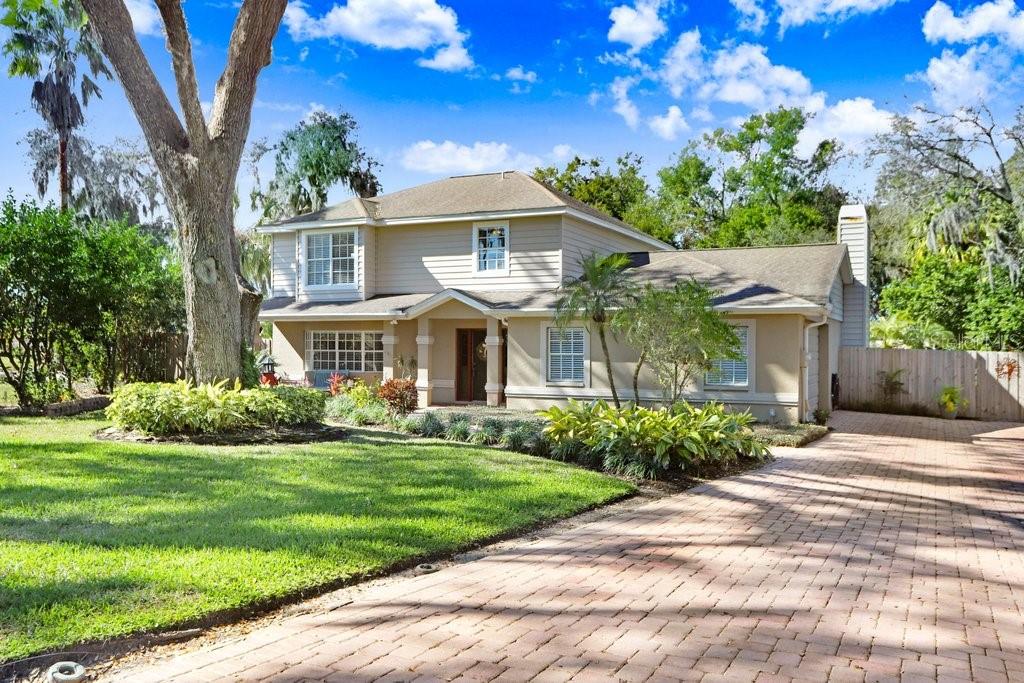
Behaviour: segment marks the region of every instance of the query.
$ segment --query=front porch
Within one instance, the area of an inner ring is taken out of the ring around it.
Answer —
[[[278,362],[278,373],[290,380],[307,382],[316,386],[325,386],[333,371],[370,382],[399,378],[415,379],[421,407],[468,404],[505,405],[504,390],[507,376],[506,329],[502,321],[461,300],[446,298],[420,310],[410,309],[402,319],[290,320],[273,320],[272,351]]]

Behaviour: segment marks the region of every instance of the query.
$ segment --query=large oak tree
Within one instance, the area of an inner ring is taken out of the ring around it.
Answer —
[[[258,74],[271,61],[271,46],[286,7],[286,0],[243,0],[230,37],[225,68],[216,85],[211,115],[208,123],[201,106],[190,38],[180,0],[156,0],[164,25],[183,122],[175,110],[135,37],[131,19],[123,0],[82,0],[102,49],[118,77],[140,125],[163,182],[169,212],[177,228],[182,251],[190,366],[197,381],[239,377],[241,368],[241,350],[251,334],[262,297],[241,274],[238,242],[233,229],[233,195],[243,150],[248,135]]]

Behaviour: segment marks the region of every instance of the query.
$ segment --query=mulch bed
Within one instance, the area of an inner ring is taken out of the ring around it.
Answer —
[[[94,435],[98,440],[138,443],[185,443],[203,445],[223,445],[227,446],[310,443],[336,441],[342,440],[348,436],[348,429],[334,425],[320,424],[312,424],[289,427],[280,427],[276,430],[268,429],[253,429],[226,433],[204,434],[182,434],[166,436],[157,436],[131,431],[123,431],[115,427],[98,430]]]

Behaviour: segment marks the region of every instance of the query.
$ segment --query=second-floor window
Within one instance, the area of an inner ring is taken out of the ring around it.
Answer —
[[[356,235],[354,230],[307,234],[306,238],[306,272],[305,285],[317,287],[355,284],[356,260]]]
[[[503,274],[508,272],[508,225],[479,225],[474,227],[474,242],[473,247],[475,264],[474,268],[475,272],[483,274]]]

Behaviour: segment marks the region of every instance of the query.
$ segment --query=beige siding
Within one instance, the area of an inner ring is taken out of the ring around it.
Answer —
[[[831,313],[831,317],[836,320],[841,322],[844,318],[844,286],[841,273],[837,273],[836,277],[832,285],[829,298],[829,303],[832,307]]]
[[[549,289],[559,286],[561,233],[560,216],[513,219],[509,223],[509,274],[497,276],[478,276],[474,274],[472,250],[473,222],[379,227],[376,242],[376,290],[377,294],[439,291],[446,288],[479,289]]]
[[[793,421],[797,419],[800,392],[800,356],[802,347],[803,317],[794,315],[761,315],[734,319],[753,322],[754,351],[753,384],[749,389],[736,391],[695,386],[688,396],[693,400],[720,400],[741,409],[749,409],[761,419],[769,419],[769,410],[773,410],[779,420]],[[552,324],[549,320],[533,318],[510,318],[508,332],[508,379],[506,391],[509,407],[528,409],[541,408],[564,401],[567,396],[585,399],[600,397],[610,398],[603,354],[597,334],[588,334],[588,363],[585,386],[569,388],[549,386],[543,373],[543,350],[544,330]],[[612,357],[613,373],[620,398],[632,399],[632,376],[637,355],[632,348],[609,338],[609,350]],[[642,368],[639,385],[642,401],[658,400],[660,390],[649,368]]]
[[[582,258],[592,253],[605,254],[620,252],[650,251],[651,247],[644,242],[609,230],[588,224],[573,218],[565,218],[562,227],[562,265],[563,273],[566,278],[579,277],[579,264]]]
[[[841,346],[866,346],[868,342],[868,313],[870,297],[869,282],[869,264],[870,242],[868,224],[863,221],[853,221],[845,222],[841,219],[838,228],[840,242],[847,245],[854,282],[844,286]]]
[[[297,265],[296,246],[296,233],[281,233],[272,235],[271,249],[272,283],[272,297],[295,296],[296,288],[296,269]]]

